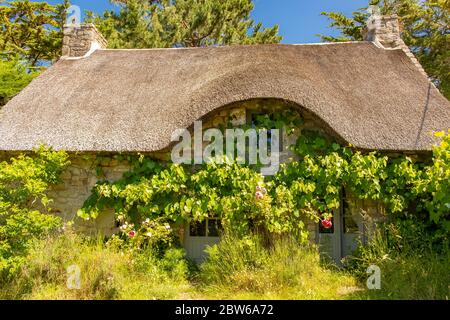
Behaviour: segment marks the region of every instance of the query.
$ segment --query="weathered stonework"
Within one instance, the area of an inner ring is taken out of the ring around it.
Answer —
[[[125,172],[130,171],[130,166],[126,161],[120,162],[111,155],[80,154],[82,155],[70,154],[70,160],[71,164],[64,172],[61,177],[62,183],[50,188],[49,195],[54,201],[51,206],[53,211],[67,221],[74,220],[78,229],[84,232],[91,233],[98,231],[106,235],[109,235],[116,231],[114,219],[114,213],[111,209],[101,214],[95,221],[83,221],[77,217],[77,211],[82,207],[84,203],[90,195],[92,189],[99,180],[107,180],[111,182],[119,180]]]
[[[74,26],[68,25],[64,27],[64,34],[62,52],[62,57],[83,57],[93,49],[106,48],[107,46],[107,42],[105,39],[93,24],[83,24],[78,26]]]

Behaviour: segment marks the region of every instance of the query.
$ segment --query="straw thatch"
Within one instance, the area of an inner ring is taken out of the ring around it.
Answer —
[[[70,151],[136,151],[147,152],[161,150],[169,145],[172,132],[176,129],[189,127],[193,122],[220,107],[238,101],[256,98],[278,98],[290,101],[308,110],[327,123],[336,134],[355,146],[364,149],[397,150],[429,150],[434,140],[430,132],[444,130],[450,127],[450,104],[428,80],[417,69],[402,50],[382,50],[369,42],[319,45],[265,45],[186,49],[100,50],[87,58],[76,60],[61,60],[36,79],[0,111],[0,150],[29,150],[41,143]]]

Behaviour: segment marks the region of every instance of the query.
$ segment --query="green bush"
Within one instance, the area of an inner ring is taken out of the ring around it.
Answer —
[[[35,151],[33,156],[22,155],[0,163],[0,278],[11,276],[20,266],[23,257],[34,240],[41,237],[57,229],[61,224],[61,218],[48,214],[48,206],[51,202],[46,193],[49,186],[58,182],[60,174],[68,163],[68,155],[64,152],[58,152],[42,147]]]
[[[143,249],[153,250],[156,255],[164,254],[166,250],[170,249],[179,244],[178,238],[175,231],[165,219],[158,218],[151,220],[148,218],[141,223],[136,225],[133,223],[128,222],[124,219],[123,215],[119,215],[118,220],[121,224],[119,229],[121,233],[122,239],[127,239],[130,247],[138,250]]]

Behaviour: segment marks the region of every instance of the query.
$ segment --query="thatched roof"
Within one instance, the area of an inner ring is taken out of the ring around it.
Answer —
[[[434,140],[430,132],[444,130],[450,127],[450,104],[426,78],[421,74],[402,50],[384,50],[368,42],[318,45],[265,45],[186,49],[99,50],[87,58],[75,60],[61,60],[36,79],[0,111],[0,150],[29,150],[41,143],[70,151],[136,151],[147,152],[161,150],[169,145],[172,132],[176,129],[188,127],[195,121],[216,109],[234,102],[256,98],[279,98],[293,102],[311,112],[324,121],[344,140],[362,149],[401,150],[429,150]]]

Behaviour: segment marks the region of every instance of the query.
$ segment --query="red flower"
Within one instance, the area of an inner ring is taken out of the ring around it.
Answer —
[[[333,224],[332,224],[331,220],[327,219],[325,219],[321,221],[322,226],[326,229],[328,229],[332,228]]]
[[[133,231],[133,230],[129,232],[128,235],[128,236],[132,238],[135,237],[136,234],[135,231]]]

